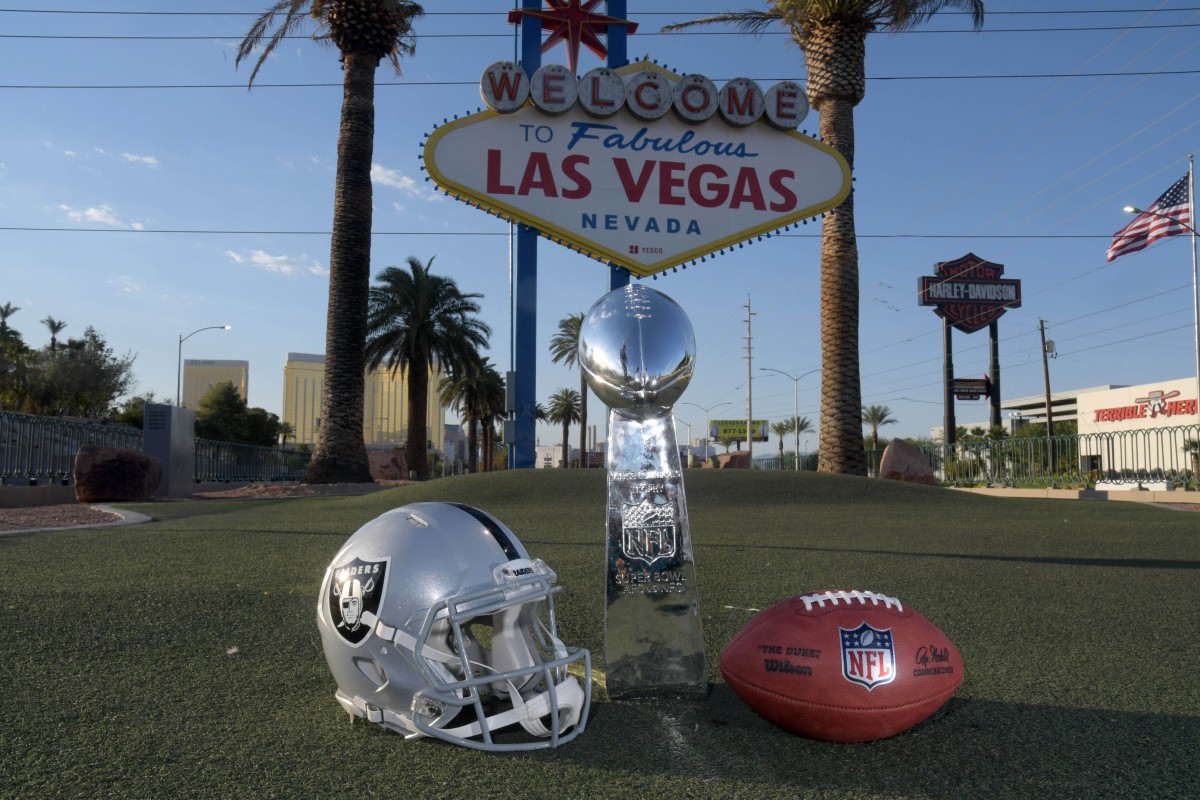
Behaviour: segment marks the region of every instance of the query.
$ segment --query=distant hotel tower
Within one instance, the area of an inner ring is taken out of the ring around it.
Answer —
[[[248,397],[248,380],[249,362],[242,360],[219,360],[185,359],[183,369],[181,402],[183,407],[194,410],[198,409],[200,401],[212,386],[222,383],[231,383],[245,402]]]
[[[324,369],[324,355],[288,352],[284,370],[283,420],[294,427],[296,444],[315,444],[319,422]],[[366,372],[364,399],[364,439],[367,445],[388,445],[403,446],[406,440],[408,418],[407,385],[398,369],[393,380],[387,367]],[[436,388],[443,374],[436,369],[429,380],[427,434],[434,450],[443,450],[445,433],[444,410]]]

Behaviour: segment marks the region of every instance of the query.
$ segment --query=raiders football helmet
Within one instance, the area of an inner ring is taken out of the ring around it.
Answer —
[[[589,650],[565,646],[557,634],[554,601],[556,574],[540,560],[531,558],[513,532],[487,512],[461,504],[426,501],[391,510],[358,529],[335,556],[324,577],[317,612],[324,654],[337,684],[336,699],[347,712],[413,738],[431,736],[476,749],[499,751],[550,748],[571,740],[584,730],[591,698],[591,667]],[[516,723],[534,738],[525,735],[496,742],[493,733]],[[583,684],[567,671],[573,665],[583,674]]]

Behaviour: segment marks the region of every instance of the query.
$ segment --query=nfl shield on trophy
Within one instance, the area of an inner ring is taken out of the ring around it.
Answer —
[[[606,684],[609,697],[644,695],[703,697],[709,692],[697,587],[679,451],[675,435],[672,408],[688,384],[694,371],[695,341],[690,319],[672,299],[641,284],[632,284],[606,294],[585,314],[579,338],[580,360],[591,389],[610,408],[607,450],[606,595],[605,636]]]

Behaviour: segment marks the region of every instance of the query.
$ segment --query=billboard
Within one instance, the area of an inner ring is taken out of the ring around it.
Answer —
[[[733,440],[746,441],[747,422],[744,418],[739,420],[710,420],[709,436],[710,440],[715,441],[725,438]],[[769,425],[767,420],[752,420],[753,442],[764,442],[768,441]]]
[[[614,70],[599,68],[577,78],[560,65],[545,65],[530,78],[515,63],[496,62],[481,77],[481,93],[489,108],[437,127],[424,146],[424,166],[433,182],[448,194],[508,220],[524,223],[560,244],[643,277],[696,260],[817,215],[840,204],[850,191],[850,169],[841,155],[818,140],[795,130],[809,106],[801,86],[785,80],[764,91],[750,79],[736,78],[720,89],[702,75],[678,75],[647,60]]]

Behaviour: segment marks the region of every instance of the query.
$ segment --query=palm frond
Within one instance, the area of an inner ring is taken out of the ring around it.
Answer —
[[[738,12],[727,12],[709,17],[672,24],[662,27],[660,32],[672,32],[703,25],[722,24],[731,25],[738,28],[741,32],[759,36],[783,20],[783,14],[776,9],[766,11],[745,10]]]

